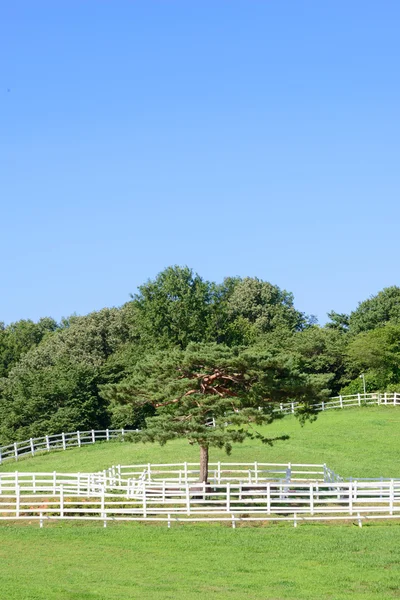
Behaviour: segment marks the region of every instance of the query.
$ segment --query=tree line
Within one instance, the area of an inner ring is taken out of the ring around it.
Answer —
[[[147,424],[146,439],[164,442],[181,435],[204,448],[214,445],[230,449],[231,443],[261,434],[247,425],[272,421],[272,407],[275,402],[294,399],[300,402],[300,418],[313,418],[312,402],[332,395],[363,392],[361,373],[365,374],[367,391],[398,391],[400,384],[400,288],[393,286],[360,303],[350,315],[331,312],[327,324],[321,328],[314,318],[296,309],[292,294],[261,279],[229,277],[219,284],[207,281],[187,267],[172,266],[143,284],[129,302],[118,308],[108,308],[83,316],[71,316],[58,323],[49,317],[37,321],[21,320],[6,326],[0,323],[0,444],[63,431],[125,427],[142,428]],[[222,424],[229,412],[232,428],[216,427],[212,434],[204,430],[205,419],[211,416]],[[261,411],[257,409],[266,400]]]

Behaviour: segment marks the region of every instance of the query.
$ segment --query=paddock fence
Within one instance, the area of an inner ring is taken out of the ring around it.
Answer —
[[[5,446],[0,447],[0,465],[7,460],[13,460],[17,461],[20,457],[29,455],[34,456],[38,453],[49,452],[53,450],[66,450],[73,447],[78,447],[99,442],[117,440],[124,441],[126,437],[132,430],[124,429],[115,429],[80,431],[48,435],[40,437],[33,437],[27,440],[15,442]],[[317,411],[376,405],[391,406],[400,406],[400,393],[368,393],[334,397],[324,402],[314,404]],[[282,403],[276,407],[276,411],[286,414],[296,413],[297,403],[296,402]],[[213,425],[212,419],[209,426]]]
[[[84,494],[68,488],[69,482],[61,483],[46,492],[25,490],[21,484],[13,489],[3,488],[0,498],[0,520],[26,521],[39,521],[41,527],[45,521],[65,520],[102,521],[105,527],[109,522],[124,521],[136,521],[163,522],[170,526],[174,522],[205,522],[209,521],[228,522],[234,527],[239,523],[279,521],[291,521],[296,527],[300,522],[349,520],[356,521],[361,526],[364,521],[382,519],[400,519],[400,481],[391,480],[380,482],[290,482],[236,483],[212,484],[142,481],[140,486],[132,490],[118,486],[100,487]]]
[[[253,462],[233,463],[213,462],[209,463],[209,481],[212,485],[243,482],[247,484],[256,484],[269,481],[298,482],[314,480],[321,482],[343,480],[335,472],[324,464],[276,463],[263,463],[257,461]],[[129,480],[135,481],[160,482],[183,484],[198,482],[200,473],[199,463],[186,463],[156,464],[117,465],[105,470],[103,475],[114,484]]]
[[[18,488],[20,492],[47,493],[57,494],[62,486],[65,491],[87,496],[102,489],[117,489],[122,493],[131,495],[142,489],[143,484],[149,483],[162,486],[177,485],[192,485],[198,483],[200,471],[199,463],[186,463],[160,464],[117,465],[95,473],[26,472],[15,471],[0,473],[0,496],[7,492],[15,492]],[[255,462],[249,463],[226,463],[218,462],[209,464],[209,484],[213,487],[234,483],[248,486],[271,482],[282,483],[311,481],[320,483],[343,480],[324,464],[266,463]]]

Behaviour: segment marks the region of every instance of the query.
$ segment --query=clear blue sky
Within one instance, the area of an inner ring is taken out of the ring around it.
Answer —
[[[385,286],[399,284],[400,221],[400,76],[399,0],[312,0],[179,0],[48,0],[1,2],[0,13],[0,118],[1,278],[0,319],[7,323],[23,318],[80,314],[127,301],[136,287],[170,264],[188,265],[207,279],[220,281],[227,275],[256,276],[294,292],[297,307],[324,320],[330,308],[345,313]]]

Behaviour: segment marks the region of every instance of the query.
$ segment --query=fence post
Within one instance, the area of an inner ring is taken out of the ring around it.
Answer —
[[[397,404],[397,394],[395,391],[394,396],[394,401],[393,403],[395,407]]]
[[[105,510],[105,490],[104,486],[102,486],[101,491],[101,516],[104,520],[103,524],[105,528],[107,525],[107,523],[106,518],[107,518]]]
[[[314,505],[313,490],[313,486],[314,485],[310,484],[309,496],[310,500],[310,513],[313,517],[314,511]]]
[[[322,411],[326,410],[325,409],[325,404],[323,400],[321,404]]]
[[[14,453],[15,459],[17,462],[18,458],[18,449],[17,442],[15,442],[14,445]]]
[[[268,480],[267,485],[267,514],[270,515],[271,513],[271,490],[270,483]]]
[[[64,432],[60,435],[62,436],[62,440],[63,450],[66,450],[66,445],[65,434]]]
[[[63,518],[64,516],[64,493],[63,484],[60,484],[60,517]]]
[[[358,403],[360,407],[361,405],[361,395],[362,394],[358,393]]]
[[[0,466],[2,463],[2,458],[1,447],[0,450]]]
[[[110,437],[109,433],[109,429],[107,427],[106,432],[106,441],[109,441]]]
[[[47,434],[45,437],[46,444],[46,448],[49,453],[50,450],[50,446],[49,437]]]
[[[217,479],[219,485],[221,482],[221,464],[219,460],[217,468]]]
[[[226,487],[226,508],[227,512],[230,512],[230,482],[227,482]]]
[[[92,442],[94,445],[95,441],[95,432],[93,428],[91,431],[92,438]]]
[[[349,481],[348,486],[349,504],[349,513],[351,517],[353,514],[353,496],[352,487],[352,483],[353,482]]]
[[[186,484],[186,501],[187,515],[190,516],[190,500],[189,485],[187,481]]]
[[[257,462],[254,463],[255,479],[255,483],[258,484],[258,466]]]
[[[125,433],[124,427],[123,429],[122,427],[121,433],[122,437],[122,441],[125,441],[124,437]]]
[[[146,483],[147,482],[143,481],[143,492],[142,496],[143,500],[143,517],[145,518],[147,517],[147,513],[146,494]]]
[[[164,504],[166,500],[165,494],[166,488],[166,482],[164,478],[162,481],[162,503]]]
[[[18,484],[16,487],[16,518],[19,518],[20,514],[20,487]]]
[[[31,453],[33,457],[35,455],[35,451],[34,446],[33,438],[30,438],[29,442],[30,442]]]
[[[392,478],[390,481],[389,491],[390,489],[390,498],[389,503],[390,511],[390,515],[393,515],[394,496],[394,481]]]
[[[294,404],[292,401],[291,406],[291,412],[294,413],[295,411]]]
[[[56,495],[56,471],[53,471],[53,495]]]
[[[340,404],[340,408],[343,408],[343,398],[340,394],[339,398]]]
[[[77,431],[77,435],[78,447],[81,447],[81,442],[80,431]]]

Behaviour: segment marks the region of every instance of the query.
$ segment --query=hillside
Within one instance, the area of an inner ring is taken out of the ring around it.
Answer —
[[[374,407],[334,410],[319,414],[316,421],[301,427],[297,419],[290,416],[261,429],[269,436],[274,435],[289,434],[290,440],[276,443],[273,447],[265,446],[256,441],[248,440],[241,445],[236,445],[230,458],[222,450],[212,449],[211,462],[220,460],[226,462],[285,462],[324,463],[344,477],[400,477],[400,469],[398,463],[398,434],[400,419],[400,407]],[[17,462],[8,462],[1,466],[1,471],[37,471],[90,472],[100,470],[115,464],[188,462],[198,462],[198,450],[182,439],[168,443],[164,448],[156,444],[135,444],[117,442],[99,443],[81,448],[75,448],[22,459]]]

